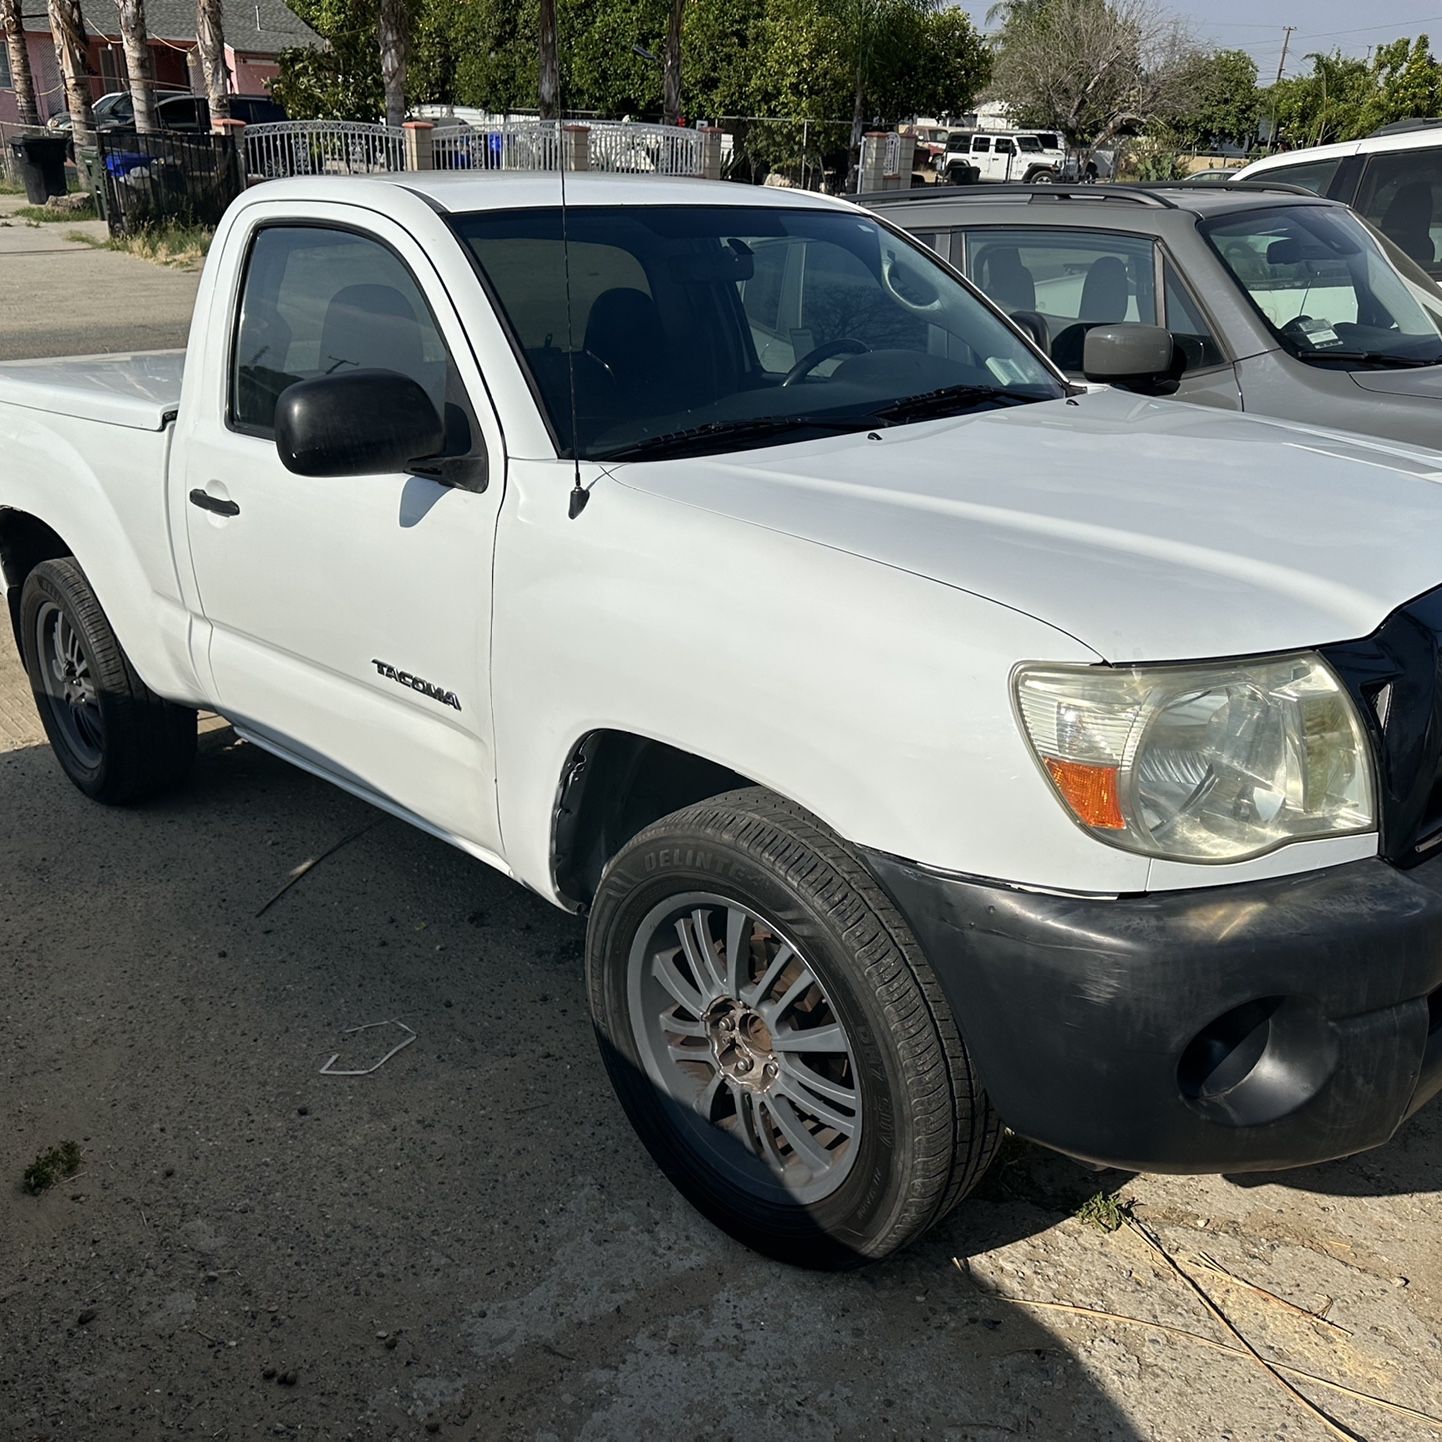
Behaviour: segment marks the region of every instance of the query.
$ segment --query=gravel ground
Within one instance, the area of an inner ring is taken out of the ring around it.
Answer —
[[[1389,1147],[1346,1163],[1251,1181],[1098,1174],[1013,1142],[980,1191],[918,1247],[890,1263],[842,1278],[793,1272],[748,1255],[693,1214],[652,1167],[612,1100],[584,1014],[580,925],[471,860],[209,726],[193,786],[170,801],[127,813],[88,804],[62,777],[45,747],[7,635],[0,639],[0,1291],[0,1439],[313,1438],[738,1438],[768,1432],[809,1439],[1154,1439],[1169,1442],[1337,1437],[1255,1364],[1185,1335],[1026,1303],[1094,1308],[1236,1345],[1164,1259],[1129,1227],[1107,1234],[1073,1215],[1098,1192],[1128,1204],[1261,1352],[1304,1371],[1442,1418],[1442,1104],[1423,1112]],[[1352,1435],[1379,1442],[1442,1438],[1435,1426],[1303,1381],[1299,1385]],[[71,1138],[81,1144],[82,1170],[37,1198],[21,1191],[21,1173],[38,1153]],[[321,1065],[366,1066],[402,1033],[345,1029],[398,1018],[418,1039],[370,1077],[322,1077]],[[194,279],[157,270],[171,312],[183,310]],[[24,349],[13,327],[33,315],[0,306],[0,353]],[[277,900],[296,866],[346,842]],[[1266,1297],[1204,1266],[1202,1254],[1272,1295]]]

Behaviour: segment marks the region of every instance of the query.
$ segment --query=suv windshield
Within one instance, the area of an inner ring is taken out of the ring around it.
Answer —
[[[766,444],[1063,396],[1066,388],[1019,337],[924,248],[860,213],[828,207],[574,206],[566,213],[570,302],[563,263],[561,210],[554,208],[485,212],[454,217],[453,223],[498,304],[562,453],[588,459],[653,457]]]
[[[1337,207],[1301,205],[1251,210],[1203,222],[1200,229],[1283,344],[1293,354],[1307,363],[1348,366],[1427,365],[1442,362],[1442,291],[1392,247],[1387,247],[1355,214]]]

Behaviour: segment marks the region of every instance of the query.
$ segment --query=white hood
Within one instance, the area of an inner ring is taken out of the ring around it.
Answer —
[[[1113,661],[1192,659],[1306,648],[1367,635],[1400,604],[1442,583],[1442,453],[1112,391],[877,432],[879,439],[853,434],[732,455],[617,465],[614,477],[623,484],[921,574],[1040,618]]]

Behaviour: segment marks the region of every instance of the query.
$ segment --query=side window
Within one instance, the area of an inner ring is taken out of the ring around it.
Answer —
[[[1005,138],[1001,138],[996,141],[995,151],[997,154],[1012,155],[1016,153],[1016,148],[1015,144],[1012,140]]]
[[[1354,209],[1434,277],[1442,275],[1442,147],[1431,149],[1377,153],[1368,157]]]
[[[403,373],[421,384],[447,422],[448,450],[459,454],[470,448],[465,396],[428,306],[408,269],[389,249],[373,239],[340,230],[294,226],[270,226],[256,232],[247,262],[232,360],[230,408],[232,425],[256,435],[271,435],[278,395],[292,383],[355,368],[381,368]]]
[[[1224,364],[1225,359],[1204,318],[1170,262],[1164,262],[1164,324],[1172,333],[1186,358],[1185,370],[1190,371]]]
[[[1258,182],[1275,182],[1297,186],[1314,192],[1319,195],[1325,195],[1341,163],[1341,156],[1268,168],[1256,177]]]
[[[974,136],[972,140],[972,144],[971,148],[973,153],[985,153],[990,151],[991,145],[990,137],[984,136]]]
[[[1006,313],[1032,312],[1031,329],[1045,328],[1051,357],[1063,370],[1080,371],[1085,333],[1093,325],[1127,321],[1157,324],[1154,242],[1150,238],[1112,232],[1035,229],[973,231],[967,235],[965,270],[972,280]]]

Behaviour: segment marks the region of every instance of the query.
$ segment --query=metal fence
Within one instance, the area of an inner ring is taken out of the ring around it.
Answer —
[[[246,174],[268,179],[294,175],[363,174],[403,170],[405,166],[405,145],[403,128],[349,121],[309,120],[252,124],[243,131]]]
[[[437,170],[555,170],[560,168],[562,151],[560,122],[552,121],[499,121],[478,128],[465,125],[442,128],[439,124],[432,134],[433,165]]]
[[[652,124],[589,122],[589,164],[593,170],[623,173],[652,173],[671,176],[699,176],[702,172],[702,139],[699,130]]]
[[[104,213],[112,234],[135,234],[159,225],[216,226],[228,204],[242,192],[245,181],[239,150],[232,137],[199,133],[166,132],[142,134],[104,130],[97,135],[99,187]]]

